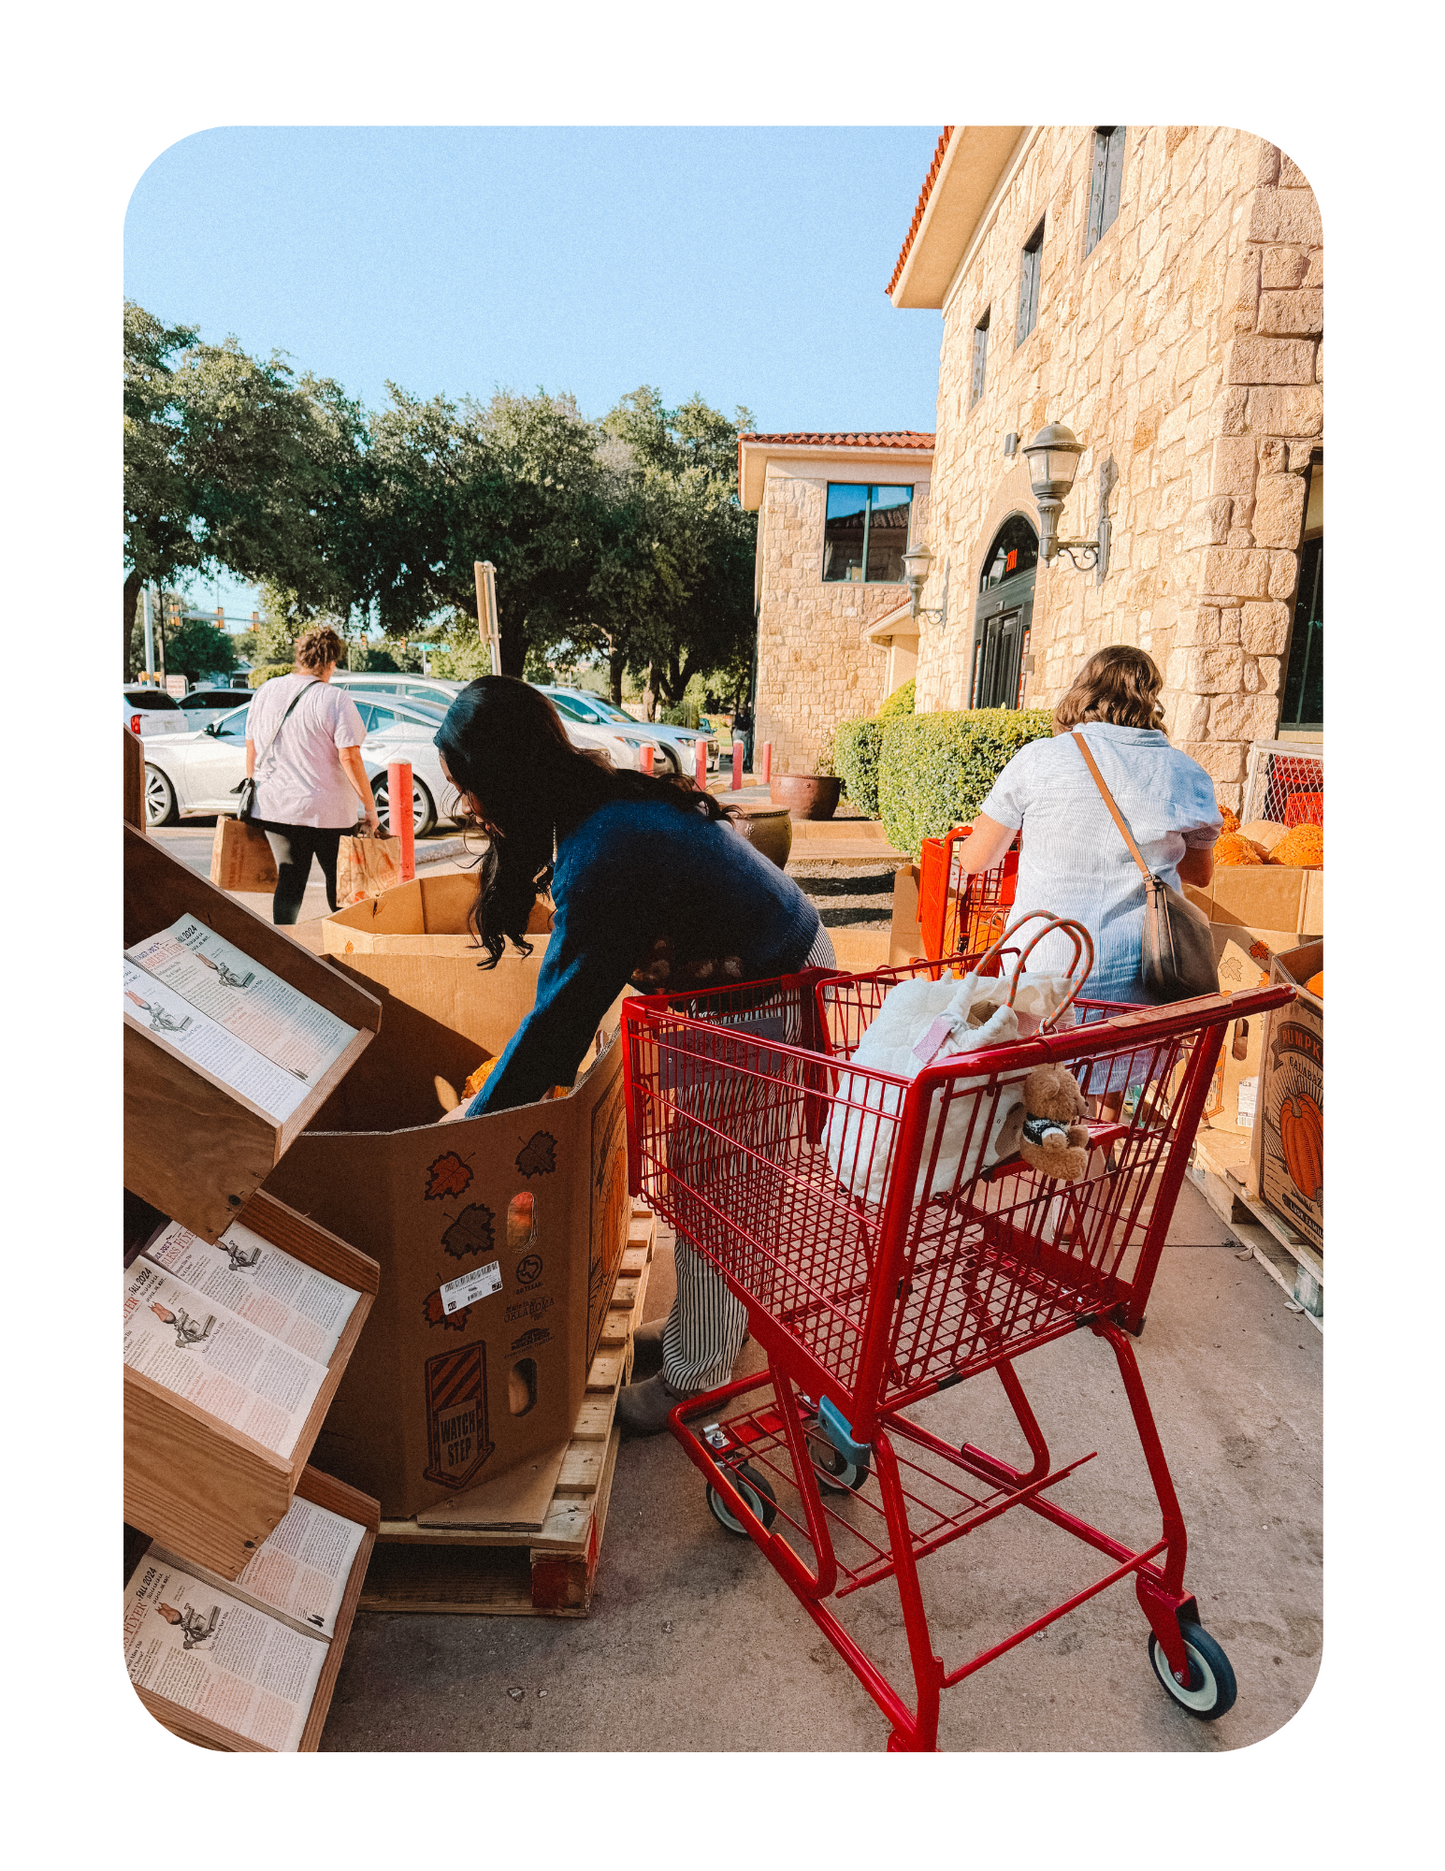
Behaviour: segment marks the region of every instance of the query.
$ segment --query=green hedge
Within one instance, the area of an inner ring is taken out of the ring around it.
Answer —
[[[987,709],[907,715],[886,723],[878,769],[879,815],[892,846],[918,857],[924,837],[936,837],[976,816],[995,779],[1022,745],[1051,736],[1051,716],[1048,710]]]
[[[249,686],[254,690],[259,688],[268,680],[293,673],[294,663],[273,663],[251,669],[248,679]]]
[[[878,719],[858,718],[839,723],[833,735],[833,765],[837,775],[843,780],[845,793],[850,803],[869,818],[877,819],[879,809],[879,761],[883,742],[884,722]]]
[[[877,720],[885,722],[902,716],[911,715],[915,709],[915,679],[910,679],[893,692],[880,706],[877,712]]]

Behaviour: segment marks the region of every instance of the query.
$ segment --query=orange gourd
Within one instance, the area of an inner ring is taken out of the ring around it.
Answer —
[[[1268,858],[1264,847],[1236,832],[1225,832],[1216,842],[1213,848],[1214,863],[1217,867],[1236,866],[1259,866],[1267,862]]]
[[[1306,991],[1322,1000],[1324,995],[1323,980],[1324,982],[1323,970],[1306,980],[1303,984]]]
[[[1282,1151],[1290,1177],[1307,1201],[1314,1202],[1322,1186],[1323,1176],[1322,1149],[1322,1111],[1312,1098],[1302,1096],[1286,1096],[1280,1111],[1279,1127]]]
[[[1274,846],[1267,856],[1268,863],[1284,866],[1307,868],[1323,868],[1324,856],[1322,827],[1311,824],[1299,824],[1292,828]]]

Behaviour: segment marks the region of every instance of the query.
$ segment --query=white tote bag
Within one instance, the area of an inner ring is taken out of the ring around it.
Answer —
[[[1017,1041],[1072,1019],[1069,1010],[1093,963],[1092,942],[1083,926],[1050,916],[1020,954],[1012,976],[915,977],[893,986],[854,1052],[852,1063],[911,1081],[928,1064]],[[882,1203],[904,1090],[854,1072],[841,1074],[825,1138],[830,1167],[848,1193],[871,1204]],[[999,1149],[1008,1118],[1021,1101],[1023,1073],[1017,1082],[980,1098],[954,1095],[944,1121],[941,1101],[931,1111],[913,1201],[950,1189],[1011,1153],[1012,1142]],[[1074,937],[1075,953],[1070,970],[1062,974],[1028,973],[1023,965],[1034,944],[1053,929]],[[1016,920],[982,960],[1000,951],[1021,926],[1044,915],[1036,911]],[[987,1075],[956,1081],[955,1093],[987,1085]],[[941,1119],[945,1125],[936,1160],[930,1165]]]

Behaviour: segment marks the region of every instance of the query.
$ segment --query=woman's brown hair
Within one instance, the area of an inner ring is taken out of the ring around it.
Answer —
[[[1164,714],[1158,700],[1164,677],[1151,657],[1141,650],[1126,645],[1113,645],[1097,651],[1084,663],[1067,692],[1053,709],[1054,733],[1062,733],[1084,722],[1098,722],[1143,729],[1163,729]]]
[[[298,639],[295,650],[295,664],[298,669],[317,671],[329,665],[343,663],[346,658],[346,646],[337,632],[329,626],[318,626],[307,631]]]

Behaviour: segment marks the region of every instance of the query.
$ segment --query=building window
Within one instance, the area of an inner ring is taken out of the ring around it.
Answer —
[[[1021,344],[1034,329],[1037,319],[1044,223],[1041,221],[1023,250],[1021,264],[1020,292],[1016,344]]]
[[[1085,253],[1089,254],[1118,215],[1125,135],[1125,126],[1097,127],[1094,134],[1094,149]]]
[[[987,310],[974,330],[970,407],[975,406],[984,392],[987,337],[991,311]]]
[[[908,544],[913,486],[828,484],[822,578],[825,582],[904,583],[902,556]]]
[[[1035,569],[1037,562],[1037,534],[1028,521],[1016,513],[1006,521],[995,537],[980,576],[979,591],[983,593],[1011,578]]]

